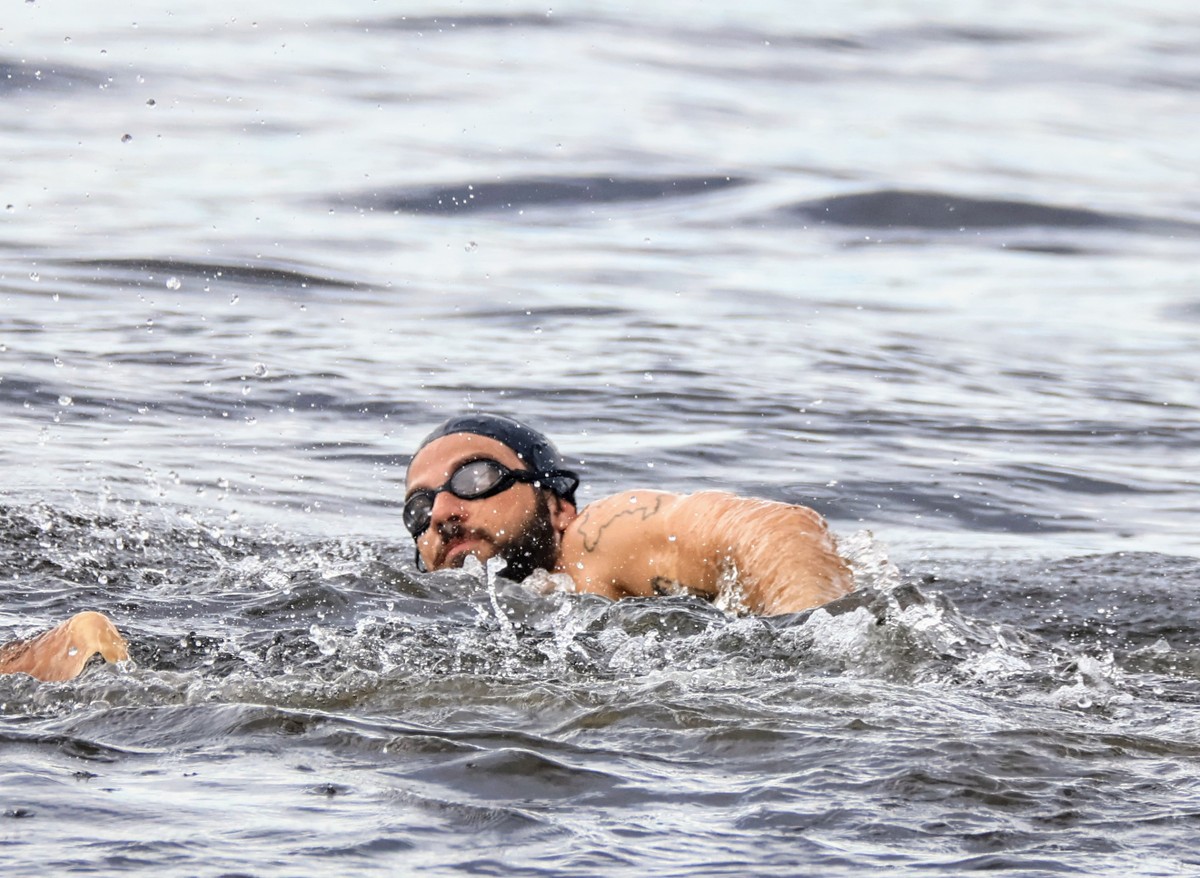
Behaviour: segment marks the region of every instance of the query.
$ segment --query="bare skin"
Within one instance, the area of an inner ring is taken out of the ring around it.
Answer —
[[[77,676],[97,652],[109,663],[128,660],[127,644],[110,620],[99,612],[83,612],[52,629],[32,638],[10,643],[0,647],[0,673],[25,673],[44,681],[65,681]]]
[[[578,591],[618,598],[680,592],[715,598],[725,583],[736,580],[747,609],[760,614],[789,613],[821,605],[852,590],[852,577],[821,517],[809,508],[715,492],[680,495],[656,491],[627,491],[596,501],[580,512],[571,504],[551,494],[548,511],[557,541],[556,561],[551,572],[568,575]],[[467,554],[484,561],[497,554],[505,541],[524,528],[537,509],[537,488],[521,483],[500,494],[480,500],[464,501],[445,491],[436,496],[430,527],[417,539],[418,551],[430,570],[461,565]],[[515,452],[494,439],[466,433],[443,436],[418,451],[408,470],[408,490],[441,486],[461,463],[487,456],[511,468],[525,468]]]
[[[617,597],[683,591],[713,599],[724,585],[736,580],[747,610],[766,615],[795,612],[820,605],[851,591],[852,577],[821,517],[809,508],[715,492],[679,495],[655,491],[627,491],[599,500],[587,507],[563,533],[558,571],[568,573],[581,590]]]

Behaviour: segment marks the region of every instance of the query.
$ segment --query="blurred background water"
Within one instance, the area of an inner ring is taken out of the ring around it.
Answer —
[[[427,872],[431,874],[858,874],[862,872],[1174,875],[1198,872],[1197,556],[1200,183],[1192,142],[1200,109],[1200,14],[1183,2],[1066,5],[949,3],[553,4],[221,2],[189,6],[35,1],[8,5],[0,25],[0,575],[8,581],[0,634],[18,637],[85,607],[109,611],[134,644],[135,668],[95,668],[69,685],[0,679],[4,873],[159,870],[163,875]],[[715,487],[812,505],[827,516],[857,564],[862,593],[829,611],[776,620],[730,618],[694,600],[623,601],[536,594],[478,574],[417,575],[398,516],[408,451],[436,421],[467,407],[508,412],[543,427],[585,475],[581,501],[640,484],[684,491]]]

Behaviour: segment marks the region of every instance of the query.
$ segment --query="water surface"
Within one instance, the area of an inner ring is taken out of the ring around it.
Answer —
[[[0,467],[0,574],[8,583],[0,634],[17,637],[86,607],[110,612],[134,645],[131,668],[96,667],[66,685],[0,678],[5,873],[360,874],[680,875],[898,872],[902,874],[1198,874],[1197,533],[1200,205],[1192,141],[1200,101],[1199,20],[1187,4],[1101,2],[1079,10],[908,2],[876,8],[760,2],[702,9],[672,2],[553,5],[212,3],[193,8],[37,2],[14,5],[0,24]],[[860,592],[827,610],[776,619],[735,618],[693,599],[626,601],[534,592],[485,573],[416,574],[399,518],[406,455],[434,422],[468,407],[509,412],[544,427],[585,476],[581,501],[642,484],[680,491],[716,488],[812,505],[827,516],[856,564]]]

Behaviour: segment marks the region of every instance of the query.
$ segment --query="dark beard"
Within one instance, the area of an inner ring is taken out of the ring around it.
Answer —
[[[553,572],[558,559],[557,533],[551,521],[549,505],[545,493],[538,494],[537,508],[527,523],[513,539],[497,546],[497,555],[506,561],[507,565],[500,575],[519,583],[539,568]]]

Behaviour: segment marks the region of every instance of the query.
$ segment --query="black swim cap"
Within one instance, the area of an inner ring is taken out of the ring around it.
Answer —
[[[540,432],[509,417],[486,413],[469,413],[452,417],[441,424],[422,440],[413,456],[435,440],[452,434],[465,433],[480,435],[497,441],[512,449],[531,471],[540,476],[551,491],[574,505],[578,479],[576,474],[564,468],[562,457],[550,439]]]

